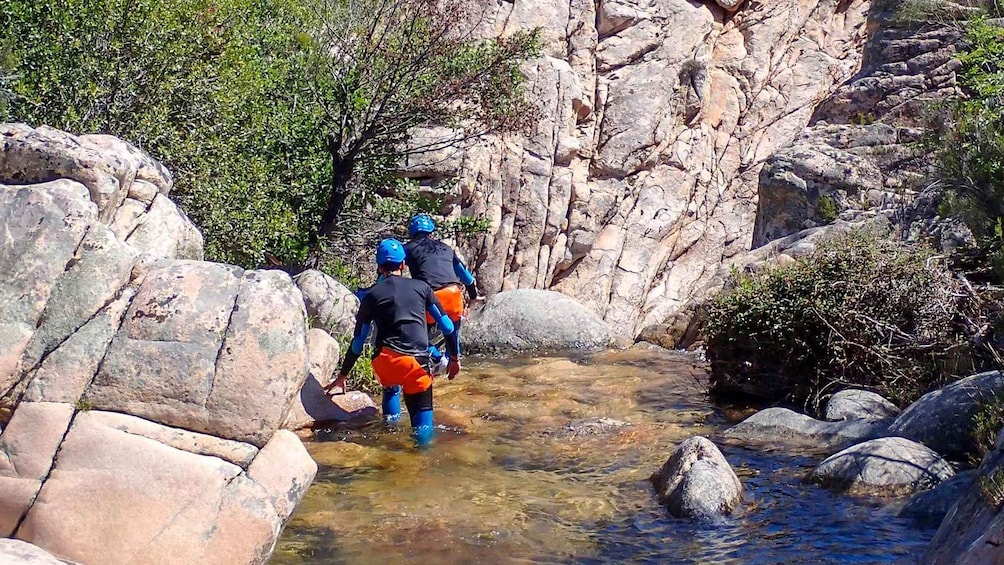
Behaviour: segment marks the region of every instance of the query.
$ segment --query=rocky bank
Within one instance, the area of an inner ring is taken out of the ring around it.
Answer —
[[[316,466],[296,436],[279,428],[308,375],[307,318],[302,293],[286,274],[276,271],[252,271],[202,261],[202,235],[170,200],[171,173],[125,142],[105,136],[75,136],[46,127],[4,125],[0,127],[0,273],[0,400],[9,412],[0,439],[0,534],[30,543],[56,558],[84,564],[147,563],[265,563],[283,526],[314,477]],[[44,553],[8,541],[4,549],[13,559],[47,562]]]

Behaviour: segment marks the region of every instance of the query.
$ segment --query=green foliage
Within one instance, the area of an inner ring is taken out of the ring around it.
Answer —
[[[893,3],[890,25],[907,28],[928,24],[937,24],[944,25],[953,23],[965,17],[965,9],[961,3],[950,2],[945,0],[901,0]]]
[[[859,112],[852,117],[851,123],[864,126],[873,124],[876,120],[875,114],[870,112],[866,113]]]
[[[262,264],[266,251],[289,261],[305,257],[306,239],[303,230],[318,221],[318,194],[325,186],[327,160],[322,141],[321,116],[305,102],[305,48],[297,35],[309,21],[310,13],[291,0],[6,0],[0,9],[0,45],[6,46],[5,65],[15,73],[10,104],[0,110],[0,119],[50,125],[76,133],[101,132],[117,135],[147,151],[170,168],[176,177],[175,196],[206,236],[207,258],[249,266]]]
[[[852,233],[820,245],[813,254],[786,266],[769,267],[753,274],[737,274],[734,286],[711,301],[705,331],[714,392],[743,393],[815,406],[828,394],[850,386],[875,390],[901,405],[952,379],[970,350],[964,315],[974,308],[956,279],[937,263],[930,250],[886,241],[866,233]]]
[[[252,267],[268,263],[292,267],[304,263],[331,233],[349,197],[357,202],[352,212],[373,221],[373,194],[388,194],[397,181],[392,176],[414,127],[435,125],[460,128],[457,138],[413,151],[433,150],[488,133],[511,131],[528,125],[531,116],[519,64],[540,50],[536,33],[519,33],[503,39],[476,40],[459,0],[86,0],[5,0],[0,7],[0,120],[46,124],[76,133],[109,132],[137,145],[165,164],[176,176],[174,196],[205,235],[207,258]],[[344,254],[327,268],[342,273],[355,257]],[[473,233],[484,225],[467,219],[456,228]],[[352,243],[351,223],[337,236]]]
[[[399,235],[403,237],[407,235],[406,227],[409,221],[414,215],[424,213],[435,217],[437,228],[436,232],[438,237],[454,239],[475,236],[488,232],[491,222],[484,217],[464,216],[454,219],[447,219],[438,215],[444,207],[444,201],[456,191],[457,181],[453,179],[441,182],[432,190],[423,190],[416,181],[409,179],[397,179],[396,191],[390,196],[373,195],[371,201],[375,214],[375,218],[390,226],[398,226]]]
[[[982,495],[989,505],[995,508],[1000,508],[1004,503],[1004,469],[998,469],[992,473],[979,478],[979,483]]]
[[[329,276],[330,276],[348,288],[353,289],[359,288],[367,285],[367,281],[362,278],[359,271],[356,266],[336,256],[326,254],[324,262],[317,268]]]
[[[359,390],[379,399],[382,393],[382,387],[373,372],[371,361],[373,350],[372,346],[368,344],[364,346],[363,351],[346,380],[346,390]],[[351,345],[351,336],[344,336],[339,339],[340,351],[344,352],[348,352]]]
[[[826,196],[821,196],[819,199],[816,207],[818,216],[826,222],[832,222],[839,217],[839,212],[836,203],[832,197]]]
[[[315,41],[325,48],[316,50],[314,80],[327,86],[314,90],[315,101],[327,117],[325,134],[332,160],[332,187],[318,233],[322,240],[340,228],[343,239],[355,231],[342,223],[353,198],[373,187],[372,178],[383,179],[403,154],[435,151],[492,133],[504,133],[528,128],[535,116],[525,94],[521,63],[540,52],[539,32],[519,32],[503,38],[478,40],[476,34],[481,15],[471,12],[463,0],[316,0],[321,24]],[[428,139],[412,137],[416,127],[447,126],[454,134]],[[392,188],[384,184],[382,194]]]
[[[350,288],[365,286],[374,283],[375,273],[372,263],[373,251],[380,240],[387,237],[394,237],[404,241],[408,239],[407,226],[411,217],[420,212],[434,216],[437,226],[436,237],[462,242],[488,232],[491,226],[490,221],[482,216],[463,216],[453,219],[444,218],[441,214],[447,200],[456,195],[456,180],[446,180],[433,187],[424,187],[412,179],[394,178],[382,192],[366,190],[349,199],[341,223],[342,237],[328,243],[321,254],[320,268]],[[345,260],[354,256],[355,261]]]
[[[992,263],[1004,264],[1004,144],[1004,29],[981,17],[971,21],[966,25],[965,44],[959,56],[963,66],[959,74],[960,83],[968,94],[968,98],[948,104],[932,125],[927,144],[935,154],[938,184],[945,189],[946,196],[940,210],[943,214],[957,217],[973,230]],[[1004,276],[1004,271],[998,270],[998,276]]]

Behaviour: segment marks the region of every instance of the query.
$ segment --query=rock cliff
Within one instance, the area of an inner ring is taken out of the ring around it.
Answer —
[[[894,21],[892,1],[794,0],[736,2],[624,0],[558,0],[499,2],[473,1],[485,36],[541,26],[545,55],[527,65],[530,97],[538,106],[539,120],[532,134],[493,140],[454,152],[410,159],[405,174],[432,181],[453,175],[461,180],[450,213],[484,215],[493,222],[490,234],[464,246],[486,293],[521,288],[554,289],[579,299],[608,323],[618,337],[687,332],[687,324],[673,319],[692,316],[694,301],[721,287],[721,264],[745,264],[750,248],[838,219],[860,221],[860,211],[900,203],[918,169],[906,144],[916,139],[919,103],[955,92],[954,42],[958,32],[941,28],[910,27]],[[828,201],[822,214],[816,209],[821,197]]]
[[[780,0],[776,2],[719,3],[682,0],[518,0],[514,2],[482,2],[484,34],[505,34],[537,26],[543,27],[545,55],[527,66],[530,96],[539,106],[539,122],[531,135],[486,142],[462,152],[454,161],[439,159],[436,166],[411,166],[408,175],[433,179],[456,174],[462,181],[453,213],[483,214],[492,220],[493,232],[465,252],[475,265],[484,291],[494,292],[518,288],[550,288],[575,297],[602,317],[618,335],[636,336],[646,326],[662,323],[698,295],[723,262],[751,248],[760,171],[768,158],[799,135],[821,103],[861,67],[870,3],[856,0]]]

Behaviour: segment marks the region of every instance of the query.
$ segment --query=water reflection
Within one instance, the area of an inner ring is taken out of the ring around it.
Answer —
[[[431,450],[414,451],[406,425],[391,431],[378,424],[323,432],[308,447],[320,466],[318,476],[284,533],[271,563],[275,565],[394,562],[495,563],[884,563],[917,553],[933,532],[913,530],[878,502],[835,495],[799,481],[814,460],[727,447],[724,452],[745,483],[747,502],[737,517],[714,527],[673,519],[656,502],[647,477],[665,461],[675,444],[695,434],[712,434],[724,425],[722,413],[709,405],[703,393],[703,371],[679,357],[638,351],[604,353],[587,359],[525,359],[473,364],[460,380],[436,383],[437,438]]]

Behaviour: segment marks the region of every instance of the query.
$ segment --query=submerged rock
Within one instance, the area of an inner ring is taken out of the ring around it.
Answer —
[[[772,447],[793,448],[800,447],[826,451],[836,449],[860,441],[876,437],[882,434],[888,425],[888,420],[857,420],[834,422],[820,421],[785,408],[768,408],[757,413],[722,433],[725,438],[745,444],[754,444]]]
[[[886,437],[865,442],[844,450],[824,460],[811,474],[811,480],[855,494],[863,494],[887,496],[900,496],[932,488],[955,474],[953,470],[937,453],[922,445],[904,438]]]
[[[903,437],[922,443],[946,457],[953,459],[964,459],[973,452],[974,446],[969,439],[973,436],[973,419],[981,402],[991,399],[996,395],[1004,393],[1004,375],[996,370],[965,378],[925,395],[908,407],[890,426],[888,434]]]
[[[742,484],[718,448],[709,440],[699,435],[682,442],[660,470],[650,477],[656,488],[660,503],[665,504],[674,516],[710,520],[729,515],[742,500]]]
[[[629,422],[608,418],[592,418],[571,423],[557,430],[545,433],[547,435],[561,437],[570,437],[575,438],[608,434],[631,426]]]
[[[915,494],[900,511],[897,516],[901,517],[910,518],[923,527],[937,527],[952,507],[957,502],[972,483],[976,474],[976,470],[968,470],[958,473],[953,477],[940,483],[932,489]]]
[[[610,341],[610,333],[605,323],[595,314],[570,297],[552,291],[520,289],[500,293],[491,298],[481,309],[471,313],[470,318],[463,331],[463,343],[466,350],[477,353],[497,353],[517,351],[595,349],[605,347]]]
[[[893,404],[882,396],[870,391],[847,389],[834,394],[827,403],[825,415],[827,420],[832,421],[863,419],[871,419],[878,420],[894,418],[900,414],[900,410]]]

